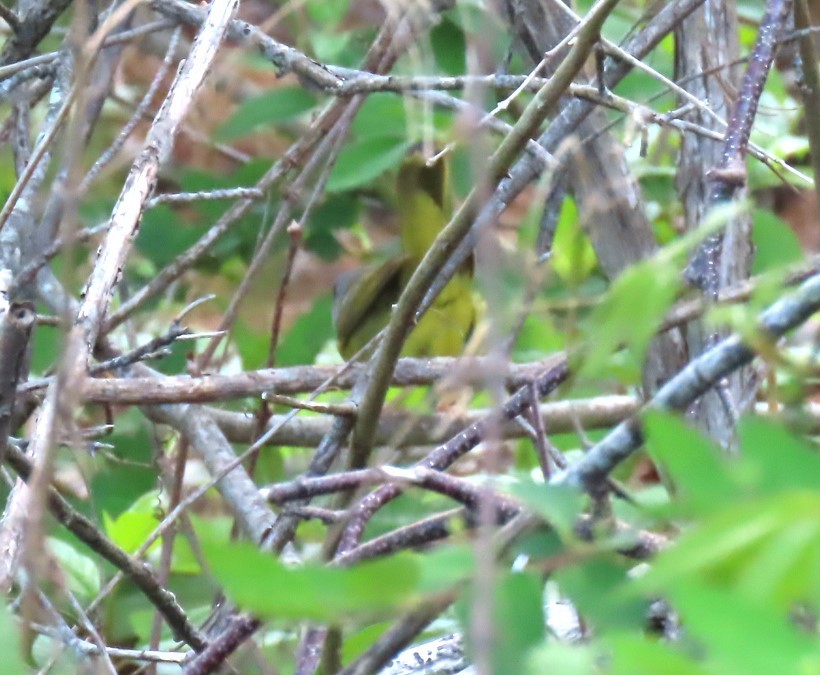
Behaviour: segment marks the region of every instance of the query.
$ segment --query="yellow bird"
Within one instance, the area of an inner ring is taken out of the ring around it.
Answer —
[[[396,186],[402,253],[383,262],[342,275],[337,283],[333,314],[338,338],[338,350],[345,359],[350,359],[372,339],[389,321],[393,306],[421,260],[452,215],[452,203],[446,159],[442,157],[430,163],[418,151],[413,151],[403,162],[399,169]],[[403,356],[423,357],[457,355],[461,353],[475,323],[476,310],[471,287],[474,262],[470,259],[444,288],[407,339],[402,352]]]

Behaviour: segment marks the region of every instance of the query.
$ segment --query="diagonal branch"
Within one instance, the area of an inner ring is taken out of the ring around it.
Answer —
[[[755,351],[737,335],[724,340],[693,361],[659,390],[656,396],[645,406],[644,410],[656,408],[678,410],[683,410],[730,373],[751,361],[755,355]],[[611,471],[640,447],[643,441],[639,414],[618,426],[596,445],[581,459],[555,478],[552,482],[576,485],[592,492],[596,491]],[[803,323],[820,309],[820,275],[816,275],[807,281],[795,292],[783,298],[770,307],[759,319],[759,330],[766,338],[775,339]]]
[[[83,515],[75,510],[63,496],[54,488],[49,486],[47,490],[47,499],[48,507],[54,518],[70,531],[80,540],[128,576],[164,617],[171,628],[175,638],[183,641],[199,651],[205,647],[205,641],[190,621],[172,593],[160,585],[149,566],[131,556],[107,539],[97,527]],[[23,451],[10,444],[7,448],[7,461],[24,480],[30,480],[33,470],[32,464]]]
[[[77,382],[83,378],[89,353],[95,343],[114,288],[136,235],[143,211],[155,187],[160,164],[169,156],[177,133],[194,100],[196,93],[203,83],[225,34],[228,23],[238,4],[238,0],[216,0],[209,7],[207,19],[193,44],[189,57],[181,68],[146,138],[142,153],[135,161],[112,213],[108,232],[98,251],[94,267],[86,285],[84,296],[68,341],[66,369],[72,381]]]
[[[354,429],[348,468],[359,468],[366,465],[372,445],[375,423],[379,416],[394,368],[405,340],[414,323],[414,318],[435,278],[439,275],[448,259],[468,233],[472,222],[471,214],[480,206],[481,192],[474,188],[450,223],[446,226],[413,274],[397,303],[382,340],[371,360],[365,378],[354,395],[360,402],[359,415]],[[617,6],[617,0],[600,0],[589,13],[566,57],[550,80],[533,98],[511,132],[489,159],[486,180],[490,185],[496,185],[543,121],[552,110],[580,70],[598,38],[600,29],[609,13]]]

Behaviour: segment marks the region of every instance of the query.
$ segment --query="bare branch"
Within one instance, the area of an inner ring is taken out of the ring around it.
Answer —
[[[47,498],[48,507],[53,516],[79,539],[128,576],[162,614],[174,632],[175,638],[183,641],[199,651],[205,646],[205,642],[191,623],[171,592],[159,585],[149,567],[143,563],[133,558],[111,542],[92,522],[73,508],[53,487],[49,487]],[[23,479],[29,480],[33,470],[30,461],[22,451],[13,446],[7,446],[8,462]]]
[[[683,410],[728,374],[751,361],[756,352],[736,335],[726,339],[691,362],[661,389],[646,406],[645,410],[656,408]],[[621,462],[637,450],[643,442],[639,415],[618,426],[580,460],[555,477],[554,482],[572,484],[591,491],[598,489],[602,481]],[[804,322],[820,309],[820,275],[816,275],[807,281],[795,292],[778,301],[760,316],[758,328],[762,339],[774,340]]]

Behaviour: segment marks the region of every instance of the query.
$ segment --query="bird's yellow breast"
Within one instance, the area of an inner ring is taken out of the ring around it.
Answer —
[[[339,351],[348,360],[367,344],[390,320],[392,308],[423,258],[449,220],[452,213],[445,159],[441,158],[429,165],[419,153],[413,153],[401,165],[397,181],[397,207],[400,224],[402,255],[375,267],[365,268],[337,299],[334,319],[337,328]],[[472,264],[463,267],[445,287],[411,332],[402,350],[402,356],[428,357],[457,355],[461,353],[476,321],[476,311],[471,288]]]

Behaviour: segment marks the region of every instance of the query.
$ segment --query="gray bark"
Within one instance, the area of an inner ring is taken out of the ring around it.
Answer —
[[[739,52],[737,15],[734,3],[717,0],[707,0],[704,6],[683,22],[676,36],[676,77],[691,94],[710,105],[713,110],[724,119],[728,118],[735,97],[740,76],[739,67],[725,68],[737,58]],[[697,228],[707,215],[709,192],[708,173],[719,161],[722,151],[722,142],[689,133],[682,138],[677,177],[677,186],[683,208],[686,231]],[[732,446],[736,416],[753,403],[752,393],[755,387],[753,372],[749,367],[732,374],[720,389],[710,391],[694,404],[690,411],[700,428],[724,447]],[[721,263],[721,287],[736,284],[748,278],[751,264],[750,219],[747,214],[739,213],[727,224]],[[689,324],[687,339],[690,356],[694,357],[706,350],[717,335],[700,319]],[[689,120],[707,128],[723,131],[723,127],[711,116],[698,109],[688,114]]]

